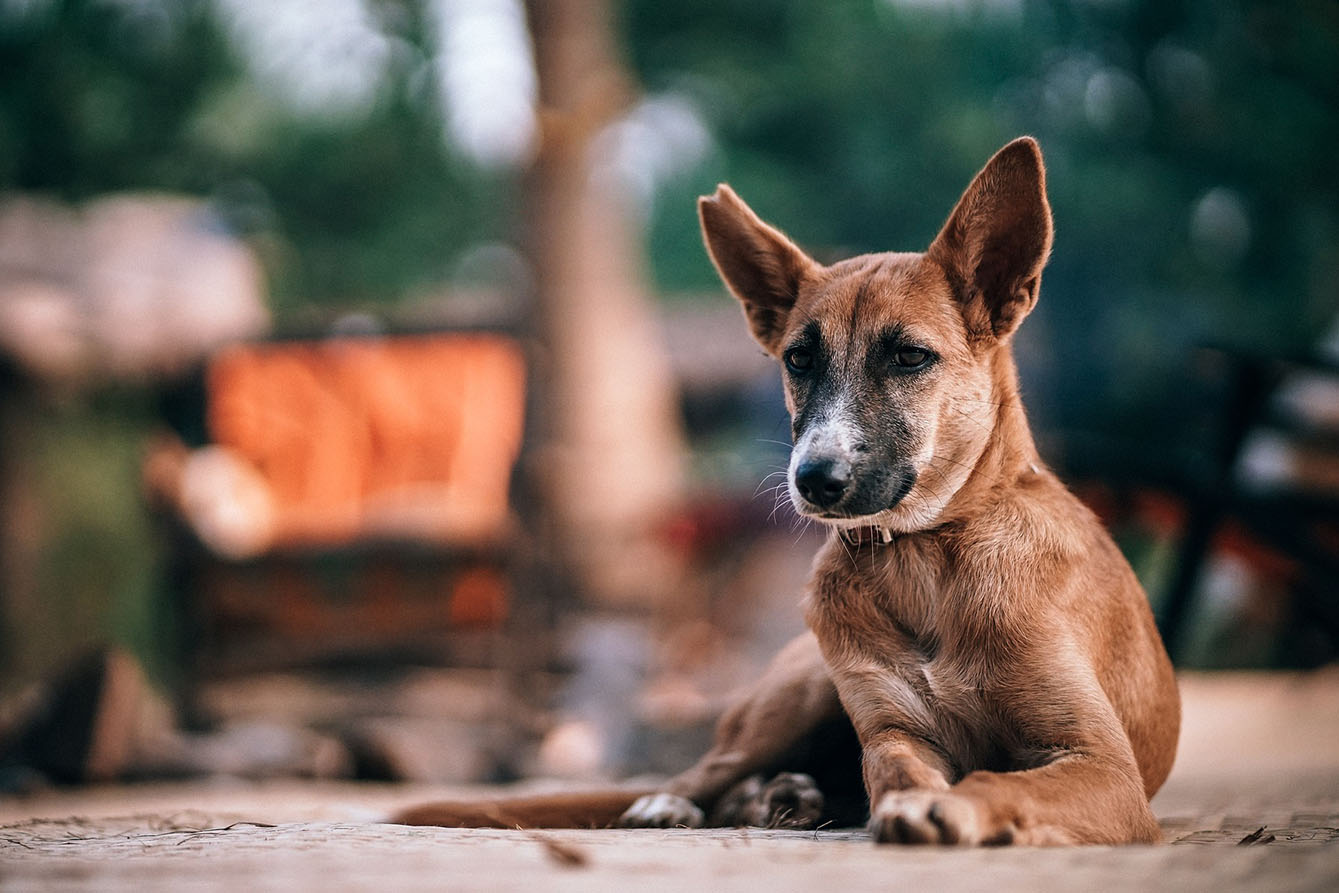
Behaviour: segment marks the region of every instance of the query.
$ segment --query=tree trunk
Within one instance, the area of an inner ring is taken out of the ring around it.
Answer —
[[[647,287],[641,230],[601,157],[599,135],[627,106],[635,93],[617,55],[609,5],[603,0],[527,0],[539,87],[541,145],[526,184],[532,257],[536,270],[540,331],[547,354],[543,415],[545,423],[542,480],[562,553],[587,598],[600,606],[653,607],[673,583],[677,571],[673,557],[657,538],[657,528],[681,493],[683,440],[675,390]]]

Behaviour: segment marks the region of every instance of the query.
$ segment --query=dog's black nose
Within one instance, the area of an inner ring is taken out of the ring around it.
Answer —
[[[845,463],[838,463],[828,459],[803,460],[797,468],[795,474],[796,487],[802,497],[811,504],[819,508],[830,508],[840,501],[850,485],[849,469]]]

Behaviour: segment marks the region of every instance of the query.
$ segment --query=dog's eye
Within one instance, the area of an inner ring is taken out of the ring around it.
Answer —
[[[912,348],[904,348],[897,351],[893,357],[894,365],[900,368],[910,370],[922,367],[928,363],[930,356],[928,351]]]
[[[797,374],[802,374],[812,369],[814,360],[811,352],[804,348],[792,348],[784,354],[784,363],[790,371]]]

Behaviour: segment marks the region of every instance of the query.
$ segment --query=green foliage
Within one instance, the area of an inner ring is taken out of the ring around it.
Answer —
[[[1218,339],[1264,349],[1307,350],[1339,308],[1332,285],[1339,270],[1339,188],[1331,148],[1339,137],[1339,17],[1333,4],[1303,0],[955,3],[935,7],[878,0],[733,2],[632,0],[625,24],[635,65],[649,88],[686,91],[706,114],[718,145],[699,174],[662,198],[653,221],[652,253],[662,282],[672,288],[714,289],[712,270],[702,258],[691,223],[691,196],[727,179],[759,210],[823,258],[860,251],[921,249],[931,239],[968,179],[1000,144],[1023,132],[1038,136],[1047,154],[1058,240],[1034,328],[1055,354],[1049,365],[1067,372],[1048,381],[1039,362],[1023,362],[1067,424],[1126,424],[1165,402],[1165,380],[1195,342]]]
[[[181,136],[210,86],[234,74],[205,4],[191,0],[175,5],[166,20],[136,16],[114,4],[89,0],[54,0],[50,3],[5,3],[0,32],[0,176],[5,187],[53,193],[72,200],[111,190],[148,186],[199,190],[201,160]]]
[[[172,190],[209,197],[240,231],[257,239],[270,270],[275,305],[281,316],[310,307],[392,301],[441,282],[452,258],[476,239],[504,236],[514,224],[514,199],[507,179],[474,171],[453,158],[443,136],[432,87],[420,84],[429,52],[418,16],[390,14],[417,9],[412,4],[378,3],[400,52],[379,98],[363,115],[321,117],[297,113],[253,82],[224,34],[213,3],[197,0],[148,4],[55,0],[0,4],[0,190],[35,191],[74,201],[117,190]]]
[[[1161,454],[1181,445],[1196,399],[1180,378],[1192,344],[1219,340],[1259,350],[1306,351],[1334,321],[1339,267],[1339,6],[1329,0],[783,0],[625,0],[622,22],[629,59],[646,90],[688,96],[708,125],[714,145],[697,169],[662,183],[651,212],[648,248],[663,292],[720,295],[697,231],[694,199],[724,179],[820,258],[927,245],[970,177],[997,147],[1022,132],[1038,136],[1046,153],[1058,237],[1039,308],[1018,341],[1024,384],[1037,427],[1093,429]],[[292,109],[250,76],[210,0],[0,0],[0,191],[23,190],[75,201],[120,190],[174,190],[207,197],[262,251],[280,319],[291,324],[309,312],[400,300],[444,284],[460,256],[481,241],[513,239],[523,226],[519,171],[480,171],[447,144],[431,71],[436,50],[425,29],[426,0],[370,0],[368,6],[395,49],[372,104],[354,114],[314,116]],[[161,637],[153,576],[159,546],[138,505],[133,469],[148,410],[123,394],[107,404],[42,410],[19,446],[42,506],[41,617],[18,617],[26,637],[10,664],[45,664],[61,639],[83,642],[114,635],[150,656]]]
[[[1058,405],[1098,401],[1090,415],[1113,420],[1148,410],[1176,359],[1198,340],[1226,340],[1286,351],[1309,347],[1337,309],[1332,283],[1339,277],[1339,198],[1331,149],[1339,139],[1339,16],[1328,0],[960,0],[938,4],[901,0],[628,0],[622,11],[628,56],[646,88],[689,96],[708,123],[715,146],[695,172],[662,184],[651,220],[649,246],[656,278],[665,291],[717,291],[696,232],[693,198],[723,179],[822,258],[860,251],[924,247],[973,172],[1004,141],[1024,131],[1042,139],[1059,235],[1034,330],[1057,351],[1050,364],[1073,372],[1048,387]],[[356,115],[316,118],[292,111],[251,79],[224,35],[213,2],[116,3],[97,0],[0,4],[0,186],[79,198],[119,189],[176,189],[209,196],[263,249],[281,316],[310,307],[393,301],[439,285],[472,243],[514,237],[521,228],[517,172],[482,172],[453,153],[443,134],[421,1],[379,0],[370,7],[397,48],[385,83],[369,108]]]
[[[114,641],[135,646],[142,659],[156,671],[161,665],[164,613],[154,604],[161,596],[155,576],[162,568],[162,538],[142,509],[139,463],[152,404],[142,393],[114,390],[85,401],[38,401],[27,395],[9,407],[15,427],[6,430],[6,470],[18,484],[8,495],[24,508],[10,510],[9,518],[18,520],[13,534],[23,545],[10,557],[17,562],[12,571],[34,584],[32,590],[4,604],[7,636],[0,671],[27,677],[54,668],[73,651]]]

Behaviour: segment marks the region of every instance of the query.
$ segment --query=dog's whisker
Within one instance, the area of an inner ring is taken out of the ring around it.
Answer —
[[[964,410],[955,407],[954,411],[959,415],[971,422],[988,434],[992,432],[992,428],[983,421],[970,414]]]
[[[783,509],[789,501],[787,497],[783,494],[777,494],[774,501],[774,505],[768,517],[768,523],[772,523],[776,521],[777,516]],[[792,520],[792,530],[794,525]]]
[[[782,478],[782,483],[775,486],[785,486],[787,473],[785,470],[780,471],[775,471],[768,474],[762,478],[754,492],[753,497],[755,498],[761,494],[768,481],[778,477]],[[776,489],[774,487],[768,489]]]
[[[946,497],[935,484],[922,478],[923,488],[926,492],[925,496],[932,497],[938,502],[934,507],[936,514],[940,514],[946,509],[951,493]],[[951,483],[943,472],[930,466],[923,470],[922,475],[927,473],[935,475],[939,483],[951,487]]]
[[[855,548],[843,537],[839,535],[836,539],[845,553],[853,568],[857,566],[857,557],[855,553]]]
[[[931,455],[931,462],[941,462],[950,464],[962,468],[970,470],[974,467],[968,463],[938,454]],[[931,464],[925,470],[935,470]]]

